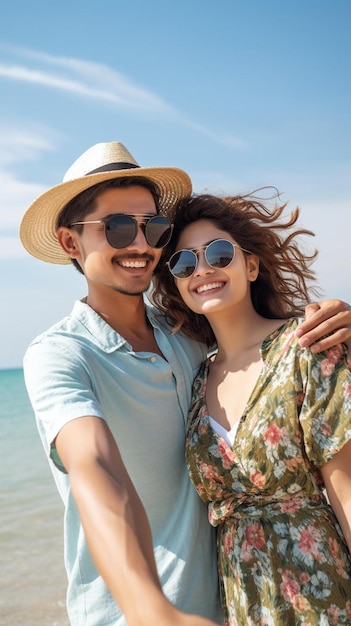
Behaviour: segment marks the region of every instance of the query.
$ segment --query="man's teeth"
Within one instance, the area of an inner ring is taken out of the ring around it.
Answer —
[[[222,287],[223,286],[223,282],[217,282],[213,283],[202,285],[196,289],[197,293],[203,293],[203,292],[218,288]]]
[[[121,265],[124,267],[129,268],[142,268],[146,267],[146,260],[136,260],[132,261],[121,261]]]

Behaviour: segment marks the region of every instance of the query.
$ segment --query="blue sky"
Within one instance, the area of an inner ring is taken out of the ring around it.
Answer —
[[[0,25],[0,340],[0,367],[19,367],[29,340],[70,311],[75,299],[85,295],[85,282],[72,267],[46,264],[29,256],[18,241],[18,226],[24,210],[42,191],[60,182],[69,166],[86,148],[101,141],[122,141],[142,166],[166,165],[182,167],[191,175],[195,192],[243,193],[265,185],[275,185],[292,208],[298,204],[302,210],[301,224],[317,233],[312,243],[321,251],[315,266],[324,295],[351,301],[350,270],[351,185],[351,2],[347,0],[210,0],[139,0],[74,3],[62,0],[58,3],[11,1],[2,13]]]

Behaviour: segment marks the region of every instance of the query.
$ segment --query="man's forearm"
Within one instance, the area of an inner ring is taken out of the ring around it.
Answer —
[[[116,481],[102,467],[93,469],[93,478],[84,469],[84,476],[75,475],[71,477],[72,492],[77,504],[92,557],[99,572],[124,615],[129,626],[194,626],[216,626],[211,620],[194,615],[188,615],[173,606],[163,594],[157,573],[153,551],[151,532],[144,508],[127,473]]]
[[[80,517],[92,557],[98,570],[123,613],[131,618],[138,607],[147,605],[152,597],[156,598],[162,594],[155,564],[150,527],[143,507],[133,485],[126,472],[121,476],[121,470],[117,479],[97,463],[90,467],[83,466],[70,474],[72,492],[78,508]]]

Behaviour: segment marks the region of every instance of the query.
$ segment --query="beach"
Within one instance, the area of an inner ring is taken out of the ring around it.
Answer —
[[[0,426],[1,430],[0,445],[1,470],[0,477],[0,531],[1,563],[0,626],[69,626],[65,605],[66,581],[63,559],[63,506],[56,489],[37,431],[34,416],[25,389],[22,369],[0,370]]]

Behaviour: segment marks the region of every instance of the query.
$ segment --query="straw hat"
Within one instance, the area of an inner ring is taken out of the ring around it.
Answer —
[[[147,178],[156,184],[160,193],[160,210],[165,213],[179,200],[191,196],[192,186],[190,178],[183,170],[172,167],[151,167],[141,168],[124,145],[118,142],[96,144],[83,153],[66,172],[62,183],[53,187],[39,196],[29,207],[23,217],[20,227],[20,238],[25,249],[33,256],[44,261],[57,264],[69,264],[70,260],[59,244],[56,234],[58,216],[70,200],[82,192],[98,183],[116,178],[137,176]]]

